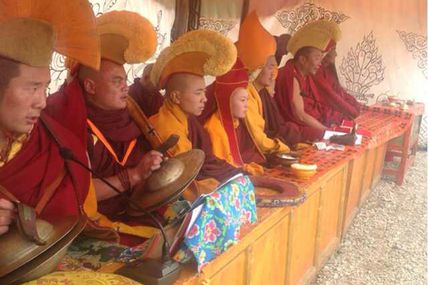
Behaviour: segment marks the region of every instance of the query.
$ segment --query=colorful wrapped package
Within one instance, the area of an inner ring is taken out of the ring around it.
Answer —
[[[240,237],[240,230],[242,225],[255,223],[257,220],[254,187],[250,180],[247,176],[240,176],[216,191],[206,196],[202,209],[198,217],[186,235],[184,240],[183,249],[192,252],[196,260],[199,271],[210,261],[233,245],[237,243]]]

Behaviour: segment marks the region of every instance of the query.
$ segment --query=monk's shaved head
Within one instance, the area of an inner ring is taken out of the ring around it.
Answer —
[[[197,82],[200,82],[202,78],[203,77],[187,73],[179,73],[171,76],[168,81],[166,85],[166,96],[174,91],[178,91],[183,92],[189,89],[193,85]]]
[[[1,99],[3,93],[7,87],[11,79],[15,77],[18,77],[20,73],[19,64],[18,62],[8,59],[5,58],[0,56],[0,97]]]

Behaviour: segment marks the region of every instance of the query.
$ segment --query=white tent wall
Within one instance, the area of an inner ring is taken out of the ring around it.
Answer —
[[[336,64],[342,84],[359,100],[367,104],[372,104],[387,95],[394,95],[404,100],[415,100],[428,104],[427,18],[427,0],[411,0],[407,1],[397,0],[350,0],[346,1],[338,0],[227,0],[193,0],[200,3],[199,27],[217,30],[230,37],[233,41],[237,40],[240,22],[243,11],[256,9],[262,18],[262,23],[272,34],[293,33],[305,23],[321,18],[334,20],[341,26],[342,38],[337,46],[338,55]],[[158,50],[154,57],[148,61],[153,62],[160,50],[169,45],[171,31],[174,21],[176,0],[90,0],[95,14],[99,15],[108,11],[124,9],[140,13],[151,21],[158,34]],[[52,83],[50,87],[52,93],[62,84],[66,76],[63,56],[54,55],[52,66]],[[126,66],[129,82],[141,74],[144,65]],[[283,58],[282,65],[288,59]],[[180,0],[186,2],[191,0]]]

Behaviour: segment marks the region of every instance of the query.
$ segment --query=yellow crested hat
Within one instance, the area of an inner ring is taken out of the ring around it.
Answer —
[[[96,32],[96,24],[92,9],[87,0],[69,0],[65,1],[51,0],[2,0],[0,4],[0,56],[14,60],[21,63],[36,67],[46,67],[50,64],[53,51],[57,52],[85,65],[98,69],[100,62],[99,43]]]
[[[97,32],[100,37],[101,47],[101,57],[120,64],[126,63],[131,64],[144,62],[152,56],[156,50],[157,42],[157,38],[156,33],[151,23],[144,17],[134,12],[126,11],[113,11],[104,14],[97,18]]]
[[[337,23],[332,21],[324,20],[316,20],[318,21],[311,22],[307,24],[302,27],[292,36],[288,42],[287,49],[291,54],[296,55],[298,50],[304,47],[313,47],[318,49],[322,51],[326,51],[328,47],[332,44],[332,42],[336,43],[340,39],[341,33],[340,29]]]
[[[252,11],[244,20],[240,27],[238,43],[236,43],[238,56],[241,59],[245,66],[249,71],[253,71],[266,64],[267,57],[275,55],[276,49],[277,47],[275,38],[263,27],[255,11]]]
[[[201,29],[188,32],[181,36],[168,47],[161,52],[151,71],[151,82],[160,88],[164,88],[171,75],[178,73],[189,73],[202,76],[206,75],[219,76],[229,71],[235,62],[237,57],[237,53],[236,48],[232,41],[218,32]]]

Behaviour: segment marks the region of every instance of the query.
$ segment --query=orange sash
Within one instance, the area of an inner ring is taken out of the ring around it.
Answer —
[[[106,148],[111,154],[116,161],[118,163],[123,166],[125,165],[130,155],[136,144],[137,140],[135,137],[131,142],[130,142],[123,158],[120,162],[117,156],[117,155],[110,144],[105,137],[101,132],[95,125],[93,122],[88,119],[87,118],[87,122],[91,130],[94,134],[103,144]]]

